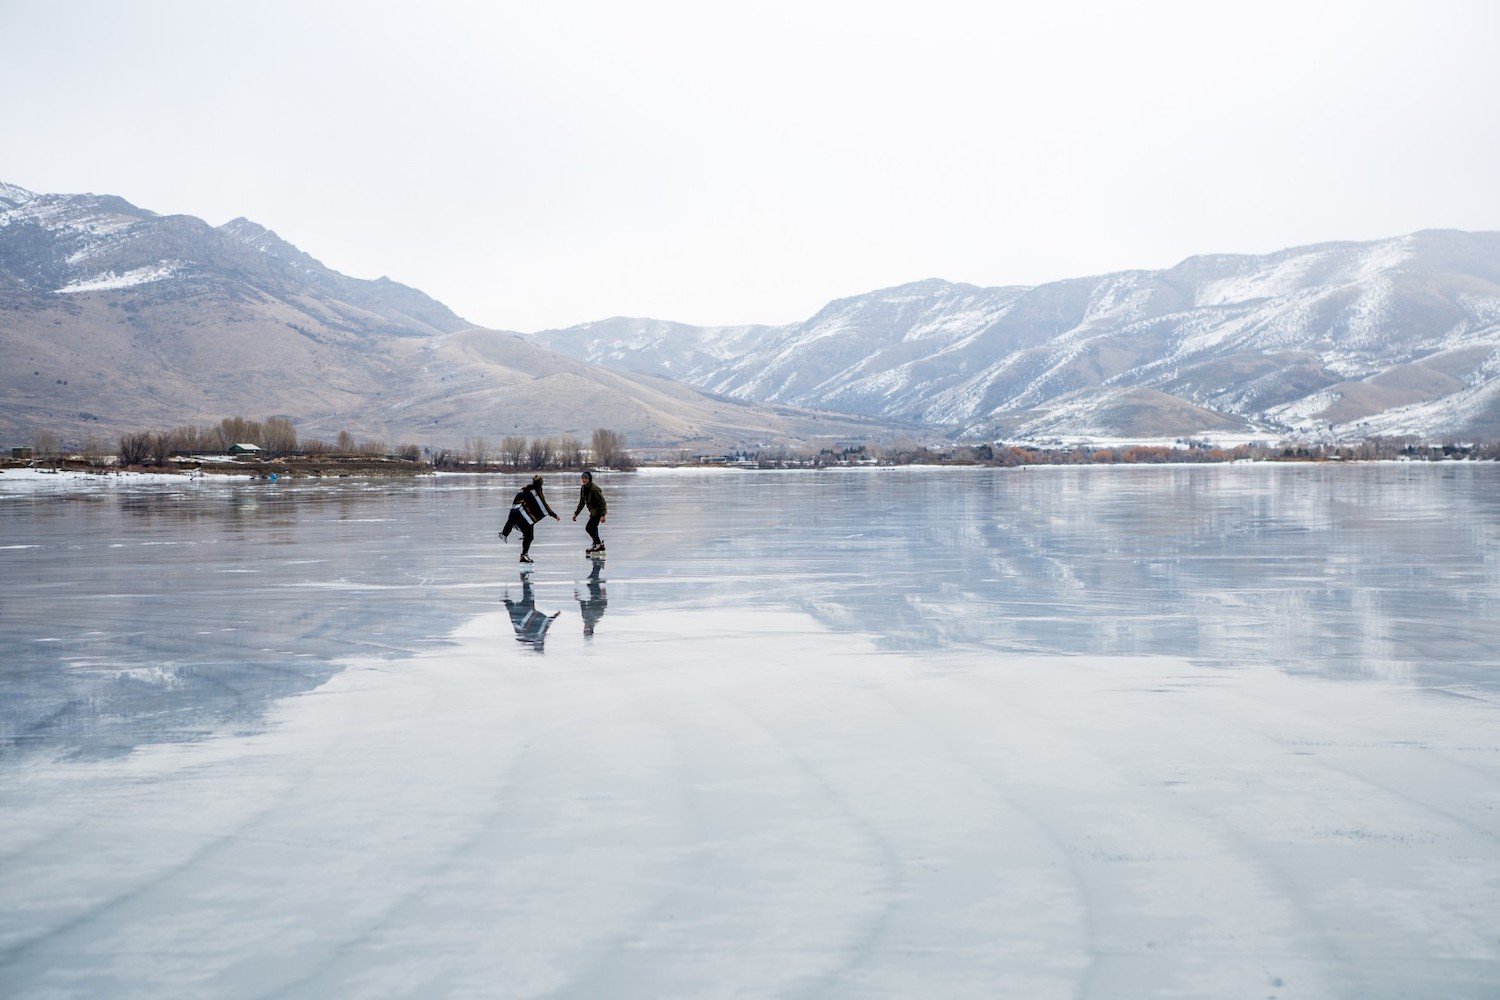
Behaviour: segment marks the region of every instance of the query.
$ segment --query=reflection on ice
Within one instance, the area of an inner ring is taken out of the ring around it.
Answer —
[[[301,487],[202,482],[193,493],[180,493],[180,483],[128,488],[125,480],[75,485],[72,492],[7,492],[7,478],[0,474],[0,537],[26,540],[29,549],[0,552],[0,647],[6,650],[0,695],[0,756],[19,751],[107,755],[126,752],[143,742],[197,738],[223,729],[256,725],[269,701],[318,687],[352,655],[405,656],[442,638],[456,622],[494,607],[494,590],[466,589],[479,581],[495,582],[493,553],[474,550],[469,525],[491,513],[492,499],[482,491],[450,489],[446,484],[347,484]],[[370,511],[390,511],[385,524],[366,523]]]
[[[972,648],[1080,654],[1173,654],[1232,665],[1249,660],[1331,675],[1404,678],[1432,683],[1495,684],[1500,622],[1500,470],[1492,466],[1284,466],[1054,469],[1002,472],[913,470],[840,472],[815,476],[746,475],[729,481],[662,477],[643,481],[629,493],[685,527],[659,540],[666,572],[655,581],[669,586],[671,574],[721,575],[697,599],[798,607],[836,628],[873,632],[892,650]]]
[[[517,641],[528,646],[538,653],[544,652],[546,633],[552,622],[561,612],[556,610],[549,615],[536,609],[532,582],[529,574],[521,574],[522,597],[516,601],[510,597],[508,587],[504,601],[515,632]]]
[[[1292,671],[1495,688],[1500,637],[1500,471],[1491,466],[1394,466],[840,471],[826,474],[641,475],[612,481],[621,503],[614,584],[636,613],[679,607],[796,608],[837,629],[872,633],[888,649],[1181,656],[1219,664],[1271,663]],[[462,619],[492,609],[512,566],[490,542],[513,483],[448,477],[420,482],[267,484],[175,482],[130,488],[124,480],[37,492],[10,488],[0,474],[0,524],[11,547],[0,549],[0,640],[8,651],[0,710],[0,751],[50,748],[89,754],[123,753],[143,741],[184,739],[255,722],[270,700],[319,686],[348,655],[405,656],[437,642]],[[538,535],[538,592],[560,583],[579,593],[580,632],[591,633],[604,606],[576,553],[579,534],[562,527]],[[571,606],[557,594],[546,612]]]
[[[575,597],[579,600],[581,618],[583,622],[583,633],[585,637],[592,637],[599,621],[603,616],[608,603],[601,575],[603,566],[602,561],[594,560],[591,570],[586,580],[587,597],[580,597],[575,588]]]

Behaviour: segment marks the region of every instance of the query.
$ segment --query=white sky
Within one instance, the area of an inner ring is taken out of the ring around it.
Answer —
[[[0,179],[41,191],[116,193],[149,210],[195,214],[215,224],[245,214],[342,272],[411,283],[482,325],[527,331],[623,314],[701,323],[782,322],[805,318],[831,298],[931,276],[988,285],[1033,283],[1122,268],[1168,266],[1195,252],[1263,252],[1301,243],[1386,236],[1432,227],[1500,230],[1500,2],[1024,3],[542,3],[62,3],[0,0]]]

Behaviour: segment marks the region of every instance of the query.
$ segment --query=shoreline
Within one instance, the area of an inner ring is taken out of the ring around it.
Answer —
[[[1038,462],[1009,465],[979,462],[799,465],[641,464],[632,470],[593,470],[600,475],[728,475],[750,473],[873,473],[954,471],[1013,471],[1112,468],[1121,469],[1250,466],[1380,466],[1403,465],[1444,466],[1495,466],[1500,459],[1445,456],[1432,458],[1413,457],[1333,459],[1327,458],[1243,458],[1203,461]],[[329,466],[314,470],[288,470],[281,466],[266,467],[173,469],[62,467],[45,468],[33,465],[0,465],[0,483],[94,482],[175,483],[199,481],[272,483],[340,479],[377,480],[430,478],[493,477],[497,478],[532,475],[532,469],[460,471],[434,468],[381,470],[364,467],[342,471]],[[547,469],[542,474],[566,477],[575,470]]]
[[[507,481],[531,472],[456,472],[445,470],[397,475],[351,473],[327,476],[284,476],[274,479],[250,472],[110,470],[0,468],[0,500],[15,500],[27,497],[102,494],[121,490],[174,488],[194,492],[199,488],[249,487],[307,489],[316,486],[324,490],[338,483],[365,484],[367,489],[379,483],[426,481],[434,485],[468,477],[480,488],[507,488]],[[1437,460],[1373,459],[1347,462],[1239,461],[1206,463],[1146,463],[1050,464],[1011,466],[949,464],[881,466],[830,466],[818,468],[754,468],[711,466],[642,466],[627,472],[605,471],[598,474],[605,480],[637,475],[646,479],[710,479],[748,475],[810,476],[814,475],[910,477],[937,474],[966,480],[989,473],[1055,475],[1076,472],[1105,476],[1140,476],[1148,471],[1261,468],[1269,474],[1274,470],[1357,468],[1373,470],[1401,466],[1453,469],[1458,466],[1495,468],[1495,460],[1455,459]],[[566,478],[569,470],[553,470],[553,474]]]

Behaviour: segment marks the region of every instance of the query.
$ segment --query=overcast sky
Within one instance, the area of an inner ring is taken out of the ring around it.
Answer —
[[[427,291],[478,324],[527,331],[623,314],[702,323],[784,322],[806,317],[831,298],[932,276],[987,285],[1026,284],[1123,268],[1168,266],[1193,253],[1267,251],[1310,242],[1381,237],[1432,227],[1500,230],[1500,4],[1486,2],[1106,3],[621,3],[73,3],[1,1],[0,179],[39,191],[114,193],[155,212],[195,214],[217,225],[244,214],[337,269],[359,277],[389,276]]]

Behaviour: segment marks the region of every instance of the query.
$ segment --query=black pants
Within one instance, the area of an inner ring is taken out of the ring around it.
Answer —
[[[587,532],[596,546],[603,546],[598,530],[600,519],[598,515],[591,514],[585,526]]]
[[[509,518],[502,532],[507,538],[513,529],[517,529],[521,532],[522,542],[521,556],[527,555],[534,537],[534,528],[517,510],[512,510]]]

